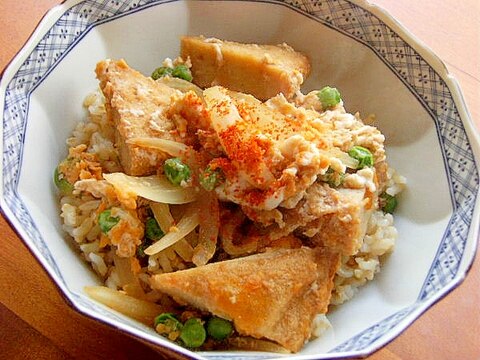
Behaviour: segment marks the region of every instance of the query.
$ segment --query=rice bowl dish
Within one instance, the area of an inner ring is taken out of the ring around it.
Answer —
[[[79,260],[80,245],[69,238],[63,226],[51,172],[68,154],[65,139],[70,137],[77,122],[83,119],[93,129],[81,104],[87,94],[87,105],[98,101],[100,113],[104,100],[96,89],[99,85],[92,71],[101,59],[127,59],[129,65],[148,77],[165,57],[179,55],[178,38],[184,34],[205,34],[238,41],[278,44],[284,41],[313,59],[311,72],[302,88],[304,95],[327,84],[340,90],[347,112],[359,111],[365,124],[377,126],[385,136],[388,162],[408,179],[408,187],[400,195],[399,206],[394,215],[394,227],[398,229],[394,251],[381,256],[381,271],[375,274],[376,260],[367,255],[361,259],[362,273],[353,262],[342,261],[345,271],[333,281],[347,299],[355,292],[354,298],[335,307],[332,301],[343,302],[332,290],[327,318],[331,328],[322,315],[315,318],[311,339],[297,355],[303,358],[328,358],[342,356],[365,356],[394,338],[441,297],[461,282],[473,259],[478,225],[477,207],[478,175],[475,158],[478,152],[478,140],[457,84],[435,56],[389,16],[378,8],[363,1],[315,2],[165,2],[153,0],[146,3],[68,1],[50,12],[25,48],[4,74],[1,85],[4,98],[4,158],[2,210],[75,310],[143,340],[165,352],[172,352],[195,358],[235,357],[242,355],[256,357],[279,357],[275,354],[223,351],[190,351],[159,335],[149,320],[139,321],[111,310],[86,295],[85,288],[100,285],[105,288],[104,278],[90,269],[93,261],[105,257],[106,272],[111,271],[110,257],[92,247],[85,250],[92,253],[87,261]],[[385,225],[387,239],[395,237],[393,228],[379,216],[380,229]],[[390,170],[390,175],[403,189],[404,178]],[[232,24],[229,19],[239,13],[252,15]],[[392,240],[374,245],[379,251],[391,247]],[[158,32],[150,32],[160,24],[165,35],[159,43]],[[363,269],[375,275],[375,279],[359,287],[369,276]],[[355,20],[346,24],[344,14],[354,14]],[[276,343],[268,351],[283,350]],[[356,273],[365,275],[363,279],[350,276]],[[104,293],[107,299],[112,300],[111,293]],[[398,279],[398,269],[402,269],[402,277]],[[82,144],[91,142],[88,135]],[[178,213],[170,212],[178,221]]]
[[[209,349],[235,348],[296,353],[310,337],[318,337],[329,325],[326,315],[329,306],[340,305],[353,297],[358,288],[373,279],[386,255],[393,250],[397,235],[392,214],[406,180],[387,165],[383,135],[373,126],[365,124],[360,115],[346,112],[337,89],[328,87],[302,95],[300,87],[310,68],[309,60],[285,44],[279,46],[232,43],[204,37],[182,37],[182,57],[167,60],[148,77],[130,68],[125,61],[104,60],[98,63],[96,71],[101,90],[88,95],[83,104],[88,113],[86,121],[80,122],[67,140],[69,156],[56,168],[55,181],[62,195],[60,200],[63,228],[74,240],[83,256],[110,289],[88,288],[87,292],[94,298],[112,306],[102,296],[103,292],[148,302],[155,316],[147,320],[161,334],[190,348]],[[200,344],[184,340],[186,324],[196,320],[207,328],[213,315],[216,322],[225,321],[230,331],[223,339],[210,335]],[[265,310],[278,318],[254,318],[241,311],[263,303],[269,304]],[[300,315],[288,317],[292,307],[302,309]],[[246,61],[249,65],[247,76],[240,71]]]

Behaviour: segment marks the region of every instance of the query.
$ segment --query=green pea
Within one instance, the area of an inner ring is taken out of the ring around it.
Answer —
[[[339,92],[336,88],[332,88],[332,87],[327,86],[323,88],[317,93],[317,95],[319,99],[322,104],[322,108],[325,109],[331,108],[336,106],[336,105],[340,103],[341,99],[340,93]]]
[[[340,173],[335,171],[331,168],[329,167],[326,172],[326,173],[322,175],[319,177],[321,181],[326,182],[330,187],[334,188],[338,187],[342,185],[344,181],[345,175],[344,173]]]
[[[156,80],[164,76],[171,75],[172,75],[173,69],[174,68],[166,67],[158,67],[160,68],[156,68],[152,73],[151,77],[155,80]]]
[[[223,340],[229,336],[230,336],[233,331],[233,326],[231,322],[221,318],[217,317],[213,317],[208,320],[207,326],[207,331],[208,335],[217,340]]]
[[[348,155],[353,158],[359,161],[357,168],[357,169],[361,169],[365,167],[368,167],[373,166],[374,162],[372,153],[367,149],[361,146],[354,146],[348,151]]]
[[[172,72],[171,73],[172,76],[178,78],[191,82],[193,78],[191,72],[187,66],[183,64],[181,64],[174,67]]]
[[[165,76],[171,76],[177,78],[178,78],[191,82],[193,78],[190,70],[187,66],[183,64],[179,64],[173,68],[169,67],[165,67],[165,66],[157,68],[152,72],[151,77],[155,80]]]
[[[151,240],[157,240],[164,236],[164,232],[162,231],[155,218],[151,217],[149,218],[148,218],[145,225],[145,229],[146,237]]]
[[[166,160],[164,164],[164,172],[167,178],[171,183],[175,185],[179,185],[183,182],[189,180],[191,176],[191,172],[189,167],[185,164],[178,158],[172,158]]]
[[[218,184],[221,180],[222,176],[221,171],[220,169],[213,170],[208,166],[200,177],[199,181],[203,188],[208,191],[212,191]]]
[[[148,245],[146,241],[143,241],[137,248],[136,253],[139,258],[145,258],[143,257],[147,256],[144,251],[149,245]]]
[[[74,186],[64,178],[64,176],[60,171],[58,167],[54,169],[54,182],[57,187],[62,194],[66,195],[72,193]]]
[[[111,211],[112,210],[108,209],[101,212],[98,217],[98,223],[102,232],[106,234],[107,233],[120,221],[120,217],[112,217],[111,215]]]
[[[163,313],[159,315],[154,319],[154,327],[157,327],[157,325],[162,324],[166,325],[171,331],[175,331],[180,330],[183,326],[179,320],[171,313]]]
[[[393,214],[393,213],[396,208],[398,204],[398,201],[396,197],[388,194],[389,193],[384,193],[380,196],[381,204],[383,204],[382,209],[385,213],[388,213]]]
[[[204,327],[200,319],[196,318],[191,318],[185,322],[182,329],[180,334],[180,338],[187,347],[192,348],[196,348],[201,346],[205,342],[206,338],[206,332]]]

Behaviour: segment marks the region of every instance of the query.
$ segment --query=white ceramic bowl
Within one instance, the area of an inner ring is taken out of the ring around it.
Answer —
[[[376,113],[378,127],[386,135],[388,155],[392,166],[408,179],[408,188],[402,195],[396,218],[399,235],[395,252],[389,258],[375,280],[363,288],[353,299],[329,314],[334,328],[323,337],[307,344],[299,355],[303,358],[326,358],[365,355],[387,343],[463,279],[474,257],[479,222],[478,211],[479,176],[477,167],[479,143],[457,84],[437,57],[421,45],[386,13],[362,0],[312,1],[174,1],[166,0],[118,1],[103,0],[89,1],[69,0],[49,12],[25,46],[5,72],[1,82],[0,104],[3,116],[1,143],[2,150],[1,203],[3,212],[67,298],[78,311],[165,349],[197,358],[243,358],[247,353],[192,353],[161,338],[153,330],[109,310],[86,297],[82,287],[100,282],[69,245],[61,228],[51,171],[66,154],[65,140],[77,122],[83,118],[82,99],[98,86],[93,70],[97,61],[106,58],[125,58],[132,67],[148,74],[163,58],[176,56],[179,51],[179,35],[200,34],[238,41],[264,43],[286,43],[309,55],[313,65],[313,71],[303,89],[308,91],[330,83],[341,89],[347,110],[364,114]],[[276,354],[247,354],[255,358],[273,358]]]

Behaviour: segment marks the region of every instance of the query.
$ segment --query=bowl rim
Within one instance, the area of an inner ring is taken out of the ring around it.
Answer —
[[[452,97],[468,139],[474,159],[478,161],[480,150],[480,136],[475,127],[467,106],[461,89],[455,77],[451,74],[443,61],[427,46],[384,9],[366,0],[343,0],[365,10],[377,17],[398,35],[403,41],[414,49],[445,83]],[[4,217],[53,281],[68,305],[85,316],[98,320],[154,346],[162,346],[178,354],[196,358],[204,358],[202,354],[211,359],[221,356],[210,353],[193,353],[187,350],[183,352],[178,346],[172,346],[167,342],[160,345],[152,337],[144,333],[140,336],[129,326],[92,312],[81,304],[81,297],[69,290],[57,269],[53,269],[47,260],[46,255],[31,242],[30,235],[16,219],[16,215],[5,200],[3,171],[0,175],[0,207]],[[420,299],[407,308],[411,311],[409,316],[405,317],[386,333],[381,336],[382,342],[373,342],[362,350],[327,353],[328,358],[347,358],[353,356],[365,356],[370,354],[389,343],[415,321],[418,317],[459,285],[466,277],[474,261],[478,244],[479,226],[479,202],[477,197],[475,204],[467,241],[468,248],[464,248],[464,253],[472,254],[469,259],[450,281],[432,296],[426,299]],[[3,70],[0,81],[0,104],[3,115],[4,111],[7,84],[11,81],[24,62],[37,45],[39,40],[44,36],[67,10],[86,0],[66,0],[50,9],[39,22],[29,38],[16,55]],[[268,3],[285,6],[306,16],[312,17],[301,9],[285,1],[277,0],[242,0],[236,2],[257,2]],[[184,0],[152,0],[150,6],[160,5],[169,2],[176,2]],[[293,357],[300,359],[318,358],[318,355],[299,355]],[[0,146],[3,150],[3,129],[1,129]],[[4,159],[0,157],[0,162],[4,167]],[[478,172],[478,163],[474,164]],[[121,16],[128,16],[127,12]]]

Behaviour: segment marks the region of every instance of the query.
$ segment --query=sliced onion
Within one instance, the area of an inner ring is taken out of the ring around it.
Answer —
[[[122,258],[114,254],[113,258],[115,266],[116,271],[119,279],[120,286],[124,286],[128,284],[132,284],[138,281],[133,272],[131,268],[131,258]]]
[[[174,219],[170,212],[169,205],[164,203],[152,203],[150,207],[153,213],[155,219],[159,225],[159,226],[164,233],[169,233],[170,229],[174,224]]]
[[[145,299],[145,292],[140,284],[139,279],[134,273],[132,269],[132,260],[137,260],[134,258],[124,258],[117,256],[119,255],[114,254],[113,259],[115,266],[115,270],[118,277],[119,284],[128,295],[134,297],[138,299]]]
[[[184,237],[183,239],[181,239],[175,244],[173,246],[174,251],[185,261],[188,262],[192,261],[192,258],[194,251],[193,247],[190,244]]]
[[[145,254],[149,255],[153,255],[171,246],[180,240],[195,229],[199,223],[199,215],[196,206],[190,205],[186,210],[184,214],[176,226],[175,230],[169,232],[159,240],[152,245],[145,249]]]
[[[164,76],[155,81],[162,83],[172,88],[179,90],[184,93],[190,91],[194,91],[201,99],[203,96],[203,92],[201,88],[190,82],[185,80],[169,76]]]
[[[192,188],[185,188],[171,184],[166,177],[154,175],[153,176],[139,177],[130,176],[123,173],[111,173],[103,175],[106,181],[113,185],[116,190],[121,193],[133,194],[157,202],[172,204],[183,204],[193,202],[196,198],[196,191]]]
[[[169,310],[152,302],[138,299],[109,288],[101,286],[88,286],[83,289],[92,298],[109,307],[129,317],[151,326],[156,316]]]
[[[220,237],[222,242],[223,250],[228,254],[232,256],[242,256],[247,254],[254,253],[257,249],[257,241],[245,241],[245,236],[240,233],[240,229],[246,217],[242,211],[235,211],[229,215],[227,219],[222,223],[222,227],[220,229]]]
[[[357,169],[359,162],[358,160],[353,158],[348,155],[348,153],[342,151],[338,148],[334,147],[324,152],[328,156],[333,156],[337,158],[347,167],[353,169]]]
[[[137,281],[134,283],[126,284],[126,285],[122,287],[126,294],[137,299],[144,300],[148,300],[148,298],[145,293],[140,283],[137,278]]]
[[[174,157],[184,157],[191,149],[190,147],[182,143],[174,141],[151,137],[136,137],[128,140],[127,139],[127,143],[142,147],[147,147],[156,149],[166,153]]]
[[[157,222],[164,233],[168,233],[174,224],[174,219],[170,212],[169,205],[161,203],[152,203],[150,207]],[[185,238],[179,240],[173,247],[174,251],[185,261],[192,261],[193,249],[189,242]]]
[[[346,153],[342,152],[342,155],[338,157],[346,167],[353,169],[357,169],[358,167],[359,162],[358,160],[351,157]]]
[[[173,270],[172,266],[169,259],[165,253],[161,253],[157,255],[157,259],[159,264],[165,273],[166,272],[172,272]]]
[[[216,250],[216,247],[220,224],[220,217],[218,200],[213,192],[204,192],[196,204],[198,204],[199,222],[198,243],[193,252],[192,262],[197,266],[205,265],[213,256]]]

